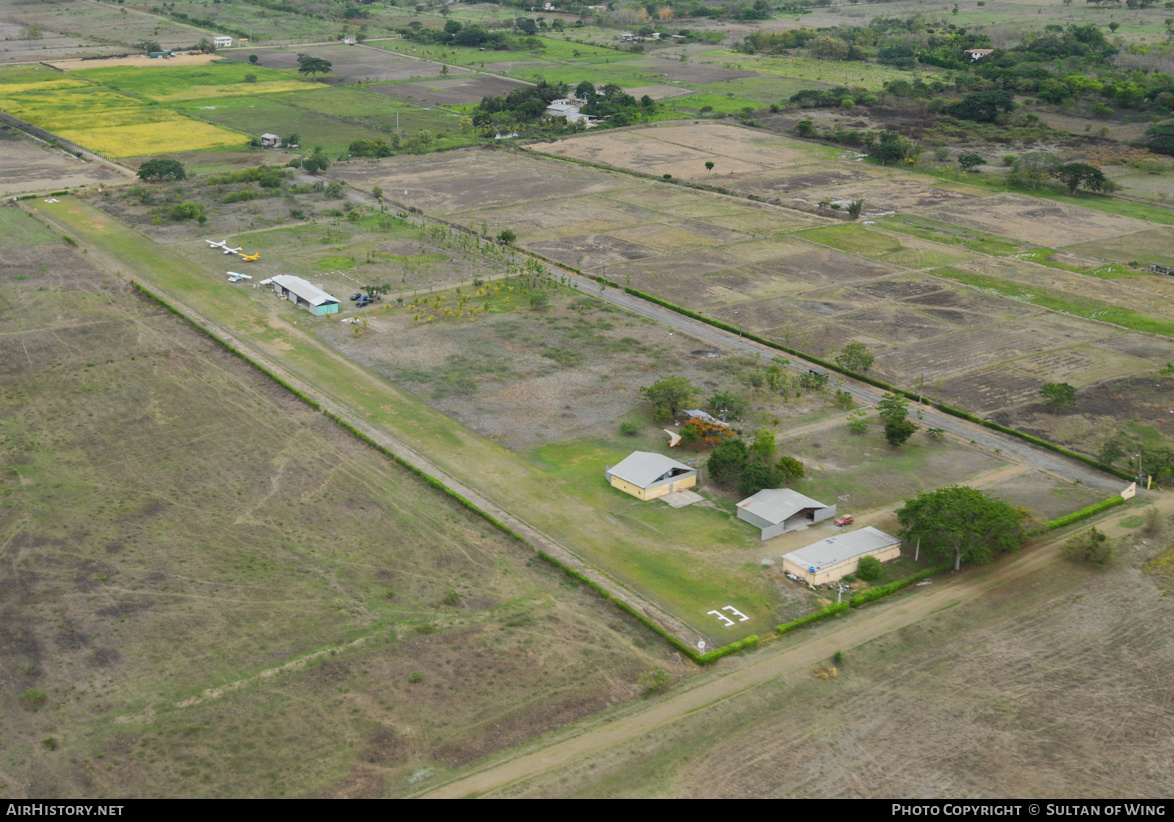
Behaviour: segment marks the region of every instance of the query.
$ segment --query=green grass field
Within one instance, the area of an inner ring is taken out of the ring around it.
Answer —
[[[388,140],[387,133],[360,125],[344,122],[280,100],[274,94],[254,97],[212,98],[175,104],[178,110],[197,118],[247,134],[258,135],[269,131],[283,136],[293,133],[300,134],[300,144],[308,148],[321,145],[331,154],[344,151],[352,140]],[[329,94],[330,90],[296,94],[295,98]]]
[[[0,645],[7,686],[1,694],[0,790],[8,795],[299,796],[353,788],[378,796],[422,768],[471,760],[628,696],[616,686],[661,661],[651,634],[532,556],[512,539],[366,445],[158,305],[88,267],[81,254],[49,260],[53,289],[35,281],[0,287],[0,345],[9,364],[0,383],[0,434],[7,466],[0,474],[0,532],[5,542],[5,635],[22,639]],[[45,695],[36,711],[23,707],[17,695],[32,689]]]
[[[420,400],[362,372],[307,334],[312,325],[299,315],[299,326],[273,326],[263,320],[256,297],[244,290],[223,288],[221,283],[187,261],[76,200],[68,199],[45,208],[73,229],[83,241],[99,245],[143,279],[217,321],[257,341],[268,354],[313,383],[322,386],[365,416],[369,423],[385,428],[452,474],[473,486],[586,557],[616,558],[615,577],[689,623],[710,628],[706,614],[715,604],[705,597],[717,589],[751,600],[716,603],[737,605],[753,619],[717,636],[732,641],[748,634],[768,632],[777,622],[766,581],[753,581],[742,568],[708,568],[705,574],[672,553],[673,548],[639,519],[608,519],[600,514],[618,501],[595,481],[588,489],[568,488],[553,497],[551,472],[519,461],[514,455],[438,414]],[[681,579],[707,579],[703,588],[680,590]],[[753,541],[746,541],[748,563],[758,559]],[[705,531],[683,528],[673,534],[682,538]],[[602,478],[602,464],[581,468]],[[645,566],[631,558],[643,554],[650,558]],[[710,511],[703,514],[725,522],[725,515]],[[655,568],[673,572],[672,577],[661,577]]]
[[[318,88],[315,84],[287,73],[230,60],[224,60],[201,66],[125,67],[85,69],[79,73],[87,80],[148,100],[167,103],[216,97],[249,96],[280,91],[307,90]],[[255,83],[245,79],[250,73],[256,77]]]
[[[891,236],[881,231],[860,225],[841,225],[811,229],[795,232],[794,236],[814,241],[838,249],[914,269],[948,264],[971,256],[942,245],[925,246],[911,243],[907,247],[899,238]]]
[[[859,86],[870,89],[881,89],[886,81],[908,79],[910,73],[886,66],[856,62],[841,62],[794,56],[781,57],[748,55],[735,52],[720,50],[701,55],[709,61],[726,67],[801,80],[813,80],[834,86]]]
[[[0,247],[18,247],[31,246],[53,242],[58,239],[40,223],[16,208],[0,208]]]

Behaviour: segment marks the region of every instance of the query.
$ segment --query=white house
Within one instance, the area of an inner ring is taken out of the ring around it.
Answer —
[[[232,36],[215,36],[213,39],[214,46],[217,48],[227,48],[232,46],[233,40]]]

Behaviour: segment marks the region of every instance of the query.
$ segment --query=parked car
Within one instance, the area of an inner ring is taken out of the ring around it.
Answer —
[[[852,524],[854,521],[854,515],[843,515],[838,517],[834,521],[836,526],[846,526]]]

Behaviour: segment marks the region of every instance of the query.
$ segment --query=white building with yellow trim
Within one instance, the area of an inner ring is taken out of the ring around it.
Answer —
[[[658,453],[636,451],[618,464],[605,470],[605,477],[611,486],[643,500],[654,499],[664,495],[696,486],[697,482],[697,470]]]
[[[783,570],[812,586],[834,582],[849,574],[855,573],[861,558],[865,556],[873,556],[883,563],[900,557],[900,539],[889,535],[871,526],[862,528],[825,539],[783,556]]]

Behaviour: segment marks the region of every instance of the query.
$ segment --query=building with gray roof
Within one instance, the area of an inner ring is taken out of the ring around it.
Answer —
[[[339,301],[319,287],[312,284],[299,277],[291,275],[277,275],[269,279],[274,286],[275,292],[284,299],[288,300],[318,316],[335,313],[339,311]]]
[[[860,559],[865,556],[873,556],[882,562],[898,558],[900,554],[900,540],[873,527],[868,526],[825,539],[783,556],[783,571],[813,586],[834,582],[846,575],[855,572]]]
[[[836,506],[822,503],[790,489],[764,489],[737,504],[737,517],[762,529],[762,539],[766,540],[787,532],[801,529],[836,516]]]
[[[697,471],[692,467],[657,453],[636,451],[615,466],[605,468],[605,477],[611,486],[644,500],[654,499],[663,495],[695,486],[697,482]]]

